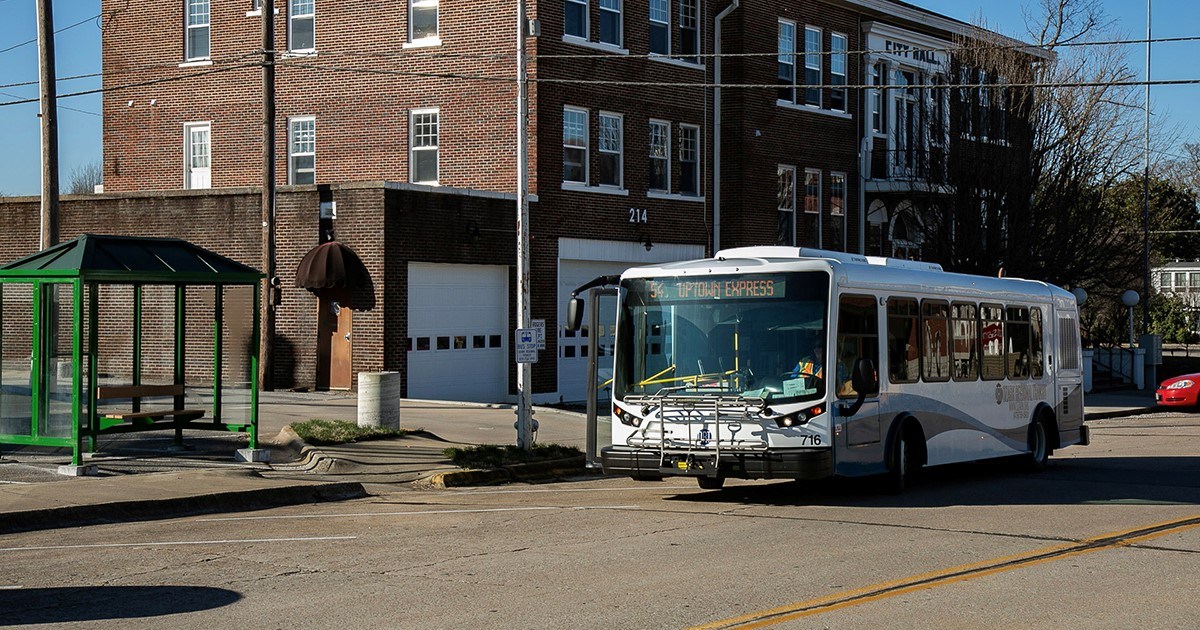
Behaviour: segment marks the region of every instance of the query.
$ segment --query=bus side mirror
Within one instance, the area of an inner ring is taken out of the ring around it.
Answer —
[[[584,301],[580,298],[573,297],[569,301],[567,307],[567,312],[565,325],[567,330],[576,331],[580,329],[582,322],[584,307]]]
[[[857,358],[854,364],[851,379],[852,385],[857,395],[855,402],[847,407],[840,407],[840,415],[844,417],[852,416],[858,412],[865,400],[867,392],[878,393],[879,384],[873,361],[866,358]]]

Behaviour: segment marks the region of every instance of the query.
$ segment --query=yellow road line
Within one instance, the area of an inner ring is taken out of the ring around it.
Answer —
[[[1126,546],[1168,534],[1200,527],[1200,514],[1189,517],[1148,525],[1089,538],[1076,543],[1069,543],[924,573],[814,599],[696,626],[691,630],[713,630],[731,628],[760,628],[804,617],[815,615],[916,591],[927,589],[1102,550]]]

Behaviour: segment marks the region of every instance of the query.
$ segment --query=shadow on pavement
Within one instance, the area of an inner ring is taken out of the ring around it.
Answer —
[[[747,505],[830,506],[871,508],[1023,505],[1134,504],[1200,504],[1200,457],[1086,457],[1051,461],[1048,469],[1039,473],[1020,472],[1014,462],[998,461],[943,466],[921,471],[920,475],[902,495],[881,494],[879,480],[871,478],[730,485],[719,491],[681,494],[665,498],[671,501],[724,502]]]
[[[57,624],[89,621],[146,618],[214,609],[232,604],[241,599],[241,595],[234,591],[220,588],[189,586],[93,586],[89,587],[71,587],[0,590],[0,625],[39,624]]]

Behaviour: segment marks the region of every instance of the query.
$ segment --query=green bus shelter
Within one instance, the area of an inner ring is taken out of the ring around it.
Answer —
[[[173,428],[177,445],[185,428],[248,433],[250,449],[257,449],[259,315],[261,272],[179,239],[85,235],[0,267],[0,444],[71,448],[73,465],[80,466],[82,452],[95,452],[98,435]]]

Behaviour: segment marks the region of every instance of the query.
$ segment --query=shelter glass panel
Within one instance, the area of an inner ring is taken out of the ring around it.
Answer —
[[[17,283],[0,284],[0,435],[32,436],[32,395],[31,378],[32,353],[33,284]]]
[[[223,289],[222,346],[222,369],[220,422],[236,424],[251,424],[252,365],[252,357],[255,352],[254,325],[255,317],[254,286],[228,286]],[[286,360],[282,354],[276,354],[277,361]]]
[[[42,303],[42,322],[44,327],[45,350],[42,355],[41,364],[44,374],[45,394],[41,399],[45,405],[45,412],[39,420],[38,435],[50,437],[70,437],[72,432],[73,384],[72,372],[73,312],[74,301],[73,286],[69,284],[43,284]]]

